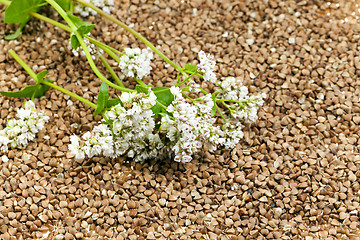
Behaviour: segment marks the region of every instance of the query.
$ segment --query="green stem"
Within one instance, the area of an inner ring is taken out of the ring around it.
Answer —
[[[135,78],[135,79],[139,85],[140,84],[142,87],[147,87],[145,88],[149,87],[140,79],[136,77]]]
[[[71,32],[75,32],[77,31],[77,27],[76,26],[71,20],[63,9],[53,0],[44,0],[47,2],[59,13],[69,26],[71,28]]]
[[[193,77],[195,73],[192,73],[191,75],[185,78],[186,79],[179,83],[179,82],[174,86],[178,86],[177,87],[182,85],[182,84],[186,82]]]
[[[181,94],[186,98],[190,100],[195,104],[196,103],[195,100],[183,93]]]
[[[124,86],[123,84],[117,75],[113,70],[106,60],[103,56],[100,56],[100,59],[110,73],[111,75],[117,83],[118,85],[123,87]]]
[[[119,57],[112,52],[114,52],[119,54],[122,55],[123,53],[113,48],[94,39],[89,36],[84,36],[87,38],[88,38],[90,42],[96,45],[101,48],[112,57],[115,61],[119,62]],[[49,18],[42,15],[34,12],[31,12],[28,14],[38,19],[51,24],[55,26],[59,27],[59,28],[71,33],[72,31],[72,29],[68,26]],[[5,0],[0,0],[0,3],[2,3],[8,6],[10,3],[9,1]]]
[[[40,14],[33,12],[31,12],[28,14],[38,19],[51,24],[60,28],[61,29],[62,29],[68,32],[72,32],[71,28],[63,24],[52,19],[46,17]]]
[[[167,107],[161,103],[157,100],[156,99],[156,103],[164,109],[167,110]]]
[[[96,40],[88,36],[84,36],[87,38],[93,43],[99,46],[99,47],[101,46],[107,48],[112,51],[120,55],[124,55],[125,54],[121,52],[114,48]]]
[[[203,74],[202,76],[199,72],[196,72],[195,75],[200,77],[203,78]],[[186,72],[186,73],[191,74],[191,72],[187,71]]]
[[[0,4],[1,3],[5,5],[9,6],[11,2],[6,0],[0,0]]]
[[[156,93],[160,93],[169,91],[169,88],[165,88],[165,89],[154,91],[152,92]]]
[[[186,77],[188,76],[184,69],[179,66],[168,58],[151,43],[139,33],[134,30],[119,20],[109,15],[100,9],[94,6],[93,5],[82,0],[75,0],[79,3],[85,6],[89,7],[97,12],[101,15],[120,26],[121,27],[132,34],[144,43],[168,63],[175,68],[180,72]]]
[[[198,88],[203,94],[207,95],[209,93],[207,92],[203,89],[204,88],[199,87]]]
[[[227,119],[225,118],[217,104],[215,102],[216,110],[217,110],[224,121],[227,122]]]
[[[118,62],[121,60],[120,59],[114,52],[120,54],[118,55],[122,55],[123,53],[107,45],[100,42],[89,36],[85,36],[89,41],[102,49],[110,56],[116,61]],[[37,13],[31,12],[29,14],[34,17],[38,19],[51,24],[55,26],[59,27],[59,28],[71,33],[72,31],[73,30],[69,27],[52,19],[46,17]]]
[[[111,57],[117,62],[120,62],[120,58],[113,52],[115,52],[121,55],[123,55],[124,54],[111,47],[92,38],[88,36],[84,36],[89,39],[89,41],[99,47],[103,50]]]
[[[96,109],[97,106],[93,103],[88,100],[85,99],[76,94],[61,87],[55,84],[45,81],[44,81],[40,83],[43,84],[58,90],[82,102],[86,104],[95,109]],[[37,82],[38,82],[38,79],[36,73],[19,57],[13,49],[9,50],[9,54],[17,61],[32,78]]]
[[[107,45],[100,42],[89,36],[84,36],[89,39],[89,41],[102,49],[110,56],[116,61],[119,62],[120,60],[120,58],[115,54],[113,53],[115,52],[121,55],[124,54],[119,51]],[[30,12],[29,14],[34,17],[38,19],[51,24],[55,26],[59,27],[59,28],[71,33],[72,31],[72,29],[70,27],[63,24],[52,19],[46,17],[40,14],[34,12]]]
[[[8,52],[23,68],[37,83],[38,81],[38,79],[36,74],[22,59],[18,56],[14,50],[10,49]]]
[[[69,96],[74,98],[86,104],[95,109],[97,108],[97,105],[93,103],[88,100],[83,98],[76,94],[61,87],[55,84],[48,82],[44,81],[42,84],[43,84],[58,90],[64,93],[65,94],[69,95]]]
[[[77,28],[73,22],[71,20],[63,9],[53,0],[46,0],[63,18],[66,21],[77,38],[85,54],[90,66],[98,77],[108,85],[118,90],[125,92],[132,92],[136,90],[134,90],[123,87],[121,87],[113,83],[103,76],[96,66],[88,49],[81,35],[77,30]]]
[[[238,101],[239,100],[224,99],[217,99],[215,100],[223,103],[226,102],[234,102],[240,104],[238,105],[242,105],[248,103],[248,100]]]
[[[232,116],[233,112],[233,111],[229,105],[228,105],[224,102],[221,103],[229,110],[229,111]]]

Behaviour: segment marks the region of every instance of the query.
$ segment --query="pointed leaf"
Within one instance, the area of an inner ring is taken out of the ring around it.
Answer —
[[[33,95],[36,91],[39,85],[40,84],[34,84],[36,85],[27,86],[23,89],[20,91],[9,92],[1,91],[0,93],[5,96],[10,97],[23,98],[32,97]]]
[[[12,34],[10,34],[4,37],[6,38],[3,39],[8,40],[13,40],[19,37],[21,33],[22,29],[23,29],[27,22],[23,22],[25,23],[21,23],[21,24],[17,30]]]
[[[32,17],[28,14],[31,12],[36,12],[40,9],[39,8],[47,4],[43,1],[45,0],[12,0],[9,6],[5,11],[5,17],[4,21],[7,23],[25,23]]]
[[[46,92],[50,87],[46,85],[40,83],[43,82],[48,82],[53,83],[53,81],[49,79],[42,79],[44,80],[40,80],[42,81],[38,83],[39,85],[39,86],[36,90],[36,92],[34,96],[34,97],[39,98],[45,95]]]
[[[49,72],[46,70],[43,71],[37,74],[37,78],[38,82],[41,82],[47,74]]]
[[[46,85],[39,83],[37,83],[37,84],[29,86],[27,86],[23,89],[21,91],[9,92],[1,91],[0,94],[1,94],[8,97],[25,98],[31,97],[33,96],[38,98],[45,95],[46,92],[50,87]],[[52,82],[54,82],[48,79],[46,79],[42,81]]]
[[[71,0],[56,0],[57,4],[61,6],[65,11],[69,11],[71,8]]]
[[[77,38],[76,35],[71,35],[71,41],[70,41],[73,48],[73,49],[77,50],[80,45],[80,43]]]
[[[157,97],[157,101],[161,104],[167,107],[168,106],[171,104],[174,99],[174,97],[169,88],[167,87],[155,87],[153,90],[154,93]],[[158,104],[156,104],[156,105],[152,107],[152,110],[155,115],[155,117],[159,117],[161,112],[165,112],[165,109],[161,106]]]
[[[106,103],[106,108],[110,108],[117,105],[121,103],[121,100],[117,98],[115,99],[109,99]]]
[[[77,28],[77,31],[83,36],[91,32],[91,30],[97,25],[92,24],[88,22],[83,22],[80,18],[75,16],[70,13],[67,13],[68,16],[73,22]]]
[[[214,117],[217,111],[217,109],[216,98],[217,94],[213,93],[211,97],[214,103],[214,105],[211,110],[211,117]]]
[[[77,27],[81,26],[82,22],[83,23],[82,19],[70,13],[67,13],[68,16],[75,25]]]
[[[88,23],[89,22],[83,22],[83,24],[76,30],[83,36],[89,33],[93,30],[96,25]]]
[[[197,66],[196,65],[186,64],[185,67],[185,71],[188,73],[196,73],[197,71]]]
[[[106,105],[107,100],[108,102],[109,96],[108,87],[106,83],[104,82],[103,82],[100,88],[99,94],[97,100],[97,107],[94,113],[94,117],[95,116],[102,113]]]
[[[145,87],[140,85],[136,85],[135,91],[136,89],[137,93],[143,93],[148,94],[148,87]]]
[[[217,110],[216,105],[214,105],[211,110],[211,117],[214,117],[216,113]]]

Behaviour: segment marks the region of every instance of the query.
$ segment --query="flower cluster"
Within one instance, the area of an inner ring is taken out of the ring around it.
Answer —
[[[203,74],[203,78],[205,81],[209,81],[213,83],[216,83],[217,81],[216,75],[213,71],[216,63],[215,62],[213,59],[214,57],[211,55],[210,54],[206,55],[204,51],[200,51],[198,55],[199,55],[199,58],[200,62],[197,66],[199,71]]]
[[[125,48],[125,53],[120,59],[119,66],[123,73],[128,77],[136,77],[140,79],[141,79],[149,74],[150,74],[151,68],[150,64],[153,57],[153,55],[150,49],[142,49],[142,50],[138,48],[133,49],[129,48]]]
[[[84,143],[80,144],[80,139],[76,136],[71,136],[71,144],[68,149],[74,154],[76,158],[82,159],[86,155],[89,157],[102,154],[109,157],[117,157],[123,155],[133,158],[137,161],[142,161],[149,158],[161,157],[164,153],[164,146],[158,133],[154,133],[155,123],[151,109],[156,103],[156,97],[154,93],[150,91],[146,96],[144,93],[129,93],[125,92],[120,96],[121,103],[113,107],[104,114],[105,118],[102,124],[94,128],[93,133],[88,132],[83,135]]]
[[[229,100],[226,106],[230,111],[231,114],[234,119],[243,120],[241,119],[251,122],[257,120],[257,112],[259,107],[263,105],[264,101],[263,99],[267,97],[265,93],[260,94],[260,95],[248,97],[248,92],[249,92],[247,87],[242,85],[242,81],[233,77],[228,77],[220,84],[221,88],[219,91],[220,93],[218,96],[225,100]]]
[[[211,110],[214,104],[210,93],[202,98],[203,103],[197,103],[195,104],[187,103],[181,94],[181,90],[175,86],[170,89],[175,98],[172,104],[168,106],[167,111],[173,115],[165,115],[161,120],[161,126],[160,128],[161,132],[165,133],[168,140],[168,144],[172,155],[175,155],[174,160],[178,162],[190,162],[192,159],[192,155],[195,153],[205,145],[209,148],[210,151],[215,151],[218,145],[222,145],[225,141],[225,139],[221,137],[222,132],[219,126],[214,126],[215,118],[211,118]]]
[[[31,101],[26,101],[24,108],[18,109],[16,116],[19,119],[11,119],[7,122],[7,126],[2,130],[0,132],[0,151],[7,152],[9,147],[12,148],[21,148],[27,145],[31,141],[35,138],[36,133],[37,133],[44,128],[44,124],[49,120],[49,117],[44,115],[44,114],[36,111],[35,104]]]
[[[93,135],[89,132],[85,133],[82,137],[85,142],[81,146],[79,137],[72,135],[70,138],[71,143],[69,146],[69,150],[74,154],[77,159],[81,159],[85,158],[85,154],[86,156],[91,157],[102,154],[110,157],[114,155],[113,146],[113,139],[111,131],[106,124],[102,124],[93,128]]]
[[[114,0],[83,0],[86,2],[92,4],[92,5],[101,9],[102,9],[105,13],[110,14],[112,13],[110,12],[114,10],[113,4],[114,6]],[[83,17],[87,17],[90,15],[97,15],[97,12],[90,8],[79,4],[76,4],[74,8],[74,13],[80,14]]]
[[[172,102],[165,106],[159,117],[154,115],[153,108],[157,103],[157,96],[149,88],[148,93],[124,92],[120,97],[120,103],[104,113],[104,119],[102,124],[94,128],[92,133],[88,132],[83,135],[83,143],[80,143],[80,138],[71,136],[71,144],[69,148],[76,158],[90,157],[101,154],[108,157],[128,156],[136,161],[142,161],[149,158],[155,158],[160,159],[168,155],[178,162],[188,162],[192,160],[194,154],[200,151],[203,147],[207,147],[209,151],[213,152],[222,147],[229,149],[234,148],[243,136],[241,120],[252,121],[256,119],[258,109],[263,103],[264,94],[257,96],[248,96],[248,88],[244,86],[241,81],[232,77],[225,78],[222,82],[216,80],[213,70],[215,63],[211,57],[202,52],[200,56],[200,63],[197,70],[209,78],[205,79],[215,83],[215,92],[206,94],[193,80],[189,80],[187,87],[181,89],[175,85],[167,90],[173,98]],[[150,72],[150,57],[147,50],[133,49],[125,49],[126,54],[121,58],[120,65],[124,73],[128,76],[141,78]],[[196,93],[200,89],[204,95],[196,99],[190,98],[182,93],[189,90]],[[219,112],[225,123],[221,126],[214,115]],[[228,110],[222,114],[218,104]]]
[[[99,56],[103,54],[103,50],[95,46],[95,44],[90,43],[89,39],[87,38],[85,38],[83,39],[90,53],[93,60],[97,59]],[[74,55],[74,56],[78,57],[79,56],[85,56],[85,52],[83,50],[82,46],[80,46],[76,49],[72,48],[72,47],[69,41],[69,44],[68,49],[71,50]]]

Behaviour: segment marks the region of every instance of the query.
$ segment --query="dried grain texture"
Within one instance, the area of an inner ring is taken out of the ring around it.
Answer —
[[[360,92],[360,38],[357,6],[352,1],[297,1],[293,0],[239,1],[221,0],[167,1],[117,1],[115,15],[145,36],[171,58],[182,65],[197,62],[197,51],[202,50],[213,54],[217,61],[217,72],[219,77],[233,76],[242,78],[252,92],[266,92],[268,97],[256,123],[246,127],[244,140],[233,151],[220,151],[212,155],[203,151],[192,163],[180,164],[168,160],[161,162],[153,161],[142,165],[120,159],[111,160],[98,157],[82,161],[75,161],[67,150],[70,135],[90,130],[100,120],[90,108],[54,90],[48,91],[45,96],[35,101],[39,109],[43,109],[51,119],[37,139],[22,150],[13,150],[8,153],[9,162],[0,162],[0,239],[238,239],[359,239],[360,158],[359,154]],[[6,52],[13,48],[37,72],[47,69],[50,77],[58,84],[94,102],[101,82],[94,75],[83,58],[73,58],[67,46],[69,34],[33,19],[17,41],[0,41],[0,90],[20,90],[24,84],[35,83]],[[87,20],[98,24],[92,36],[118,49],[145,46],[115,25],[98,17],[92,17]],[[157,57],[153,64],[155,70],[146,81],[156,86],[167,86],[175,81],[176,71]],[[7,119],[12,118],[24,100],[0,97],[1,111],[0,128],[5,127]],[[13,28],[0,21],[0,39]],[[54,12],[45,9],[44,14],[54,17]],[[126,86],[131,86],[135,83],[125,79]],[[1,7],[1,20],[5,10]]]

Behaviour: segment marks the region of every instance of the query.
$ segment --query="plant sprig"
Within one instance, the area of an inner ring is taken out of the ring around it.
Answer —
[[[47,71],[42,72],[36,75],[17,55],[13,50],[9,52],[15,59],[36,81],[35,85],[28,86],[17,92],[0,92],[2,95],[13,97],[41,97],[51,87],[71,96],[95,109],[94,115],[102,114],[103,118],[103,123],[95,127],[93,132],[85,133],[82,141],[76,136],[72,136],[69,150],[78,158],[90,157],[101,154],[105,156],[114,157],[125,155],[141,162],[148,158],[163,157],[170,154],[177,161],[187,162],[192,159],[192,155],[205,145],[213,152],[219,147],[233,148],[243,135],[241,121],[255,121],[257,110],[263,103],[264,94],[252,97],[247,96],[248,90],[239,80],[232,77],[219,81],[214,71],[215,63],[212,56],[200,51],[199,56],[200,63],[197,65],[185,64],[184,69],[172,61],[144,37],[122,22],[95,6],[82,0],[76,0],[76,4],[80,4],[91,9],[125,29],[147,45],[149,49],[135,49],[125,48],[124,53],[94,39],[89,35],[94,28],[94,24],[84,21],[70,12],[73,7],[71,0],[32,0],[22,4],[24,0],[14,0],[10,3],[6,0],[0,0],[4,4],[9,5],[5,13],[6,22],[20,23],[20,28],[10,38],[18,36],[25,24],[34,17],[54,25],[70,33],[70,41],[74,55],[81,51],[95,74],[102,82],[95,104],[55,84],[50,80],[45,78]],[[151,67],[150,62],[153,57],[151,50],[157,54],[178,71],[176,84],[171,87],[155,87],[145,84],[142,78],[150,74]],[[104,56],[97,54],[94,46],[98,47],[116,62],[126,77],[133,78],[137,83],[134,89],[126,88]],[[65,25],[36,13],[40,8],[48,4],[57,11],[67,24]],[[105,77],[98,68],[95,61],[98,56],[116,83],[112,82]],[[199,86],[198,81],[206,81],[213,85],[215,90],[211,92]],[[120,97],[110,99],[109,86],[121,92]],[[200,93],[196,99],[191,97],[185,93]],[[216,116],[223,119],[222,126],[219,125]],[[19,20],[15,20],[20,12],[22,16]]]

